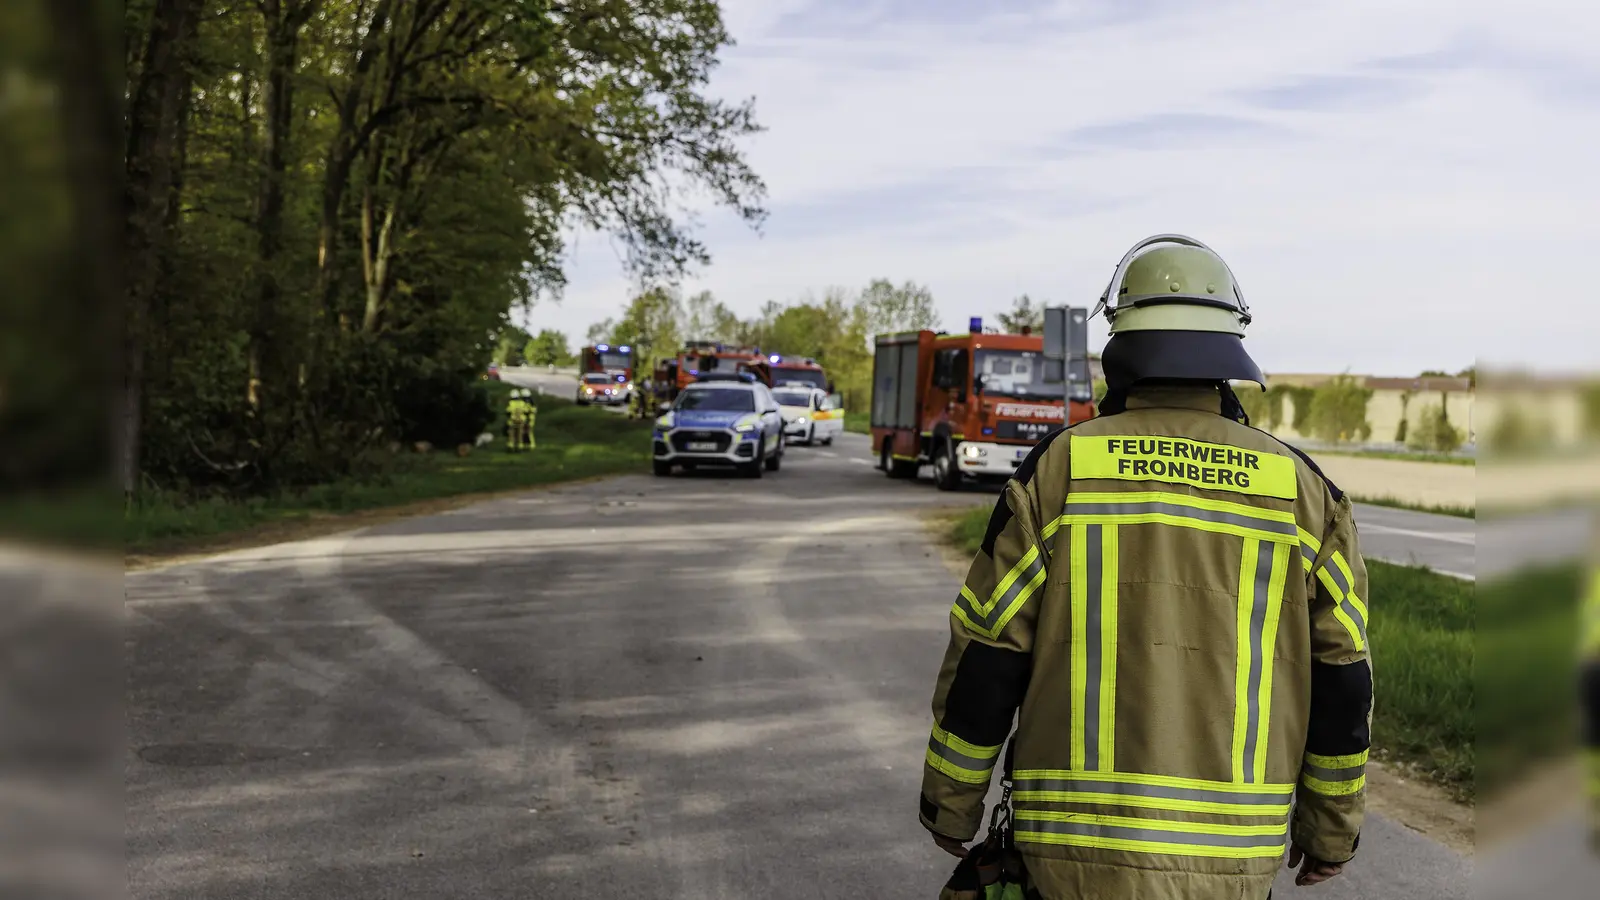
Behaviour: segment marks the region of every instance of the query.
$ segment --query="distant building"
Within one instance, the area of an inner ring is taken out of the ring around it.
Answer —
[[[1451,423],[1462,431],[1467,443],[1476,441],[1475,392],[1471,381],[1464,377],[1389,377],[1353,375],[1359,384],[1373,392],[1367,407],[1367,420],[1371,433],[1367,444],[1393,444],[1402,442],[1401,421],[1405,419],[1407,431],[1416,428],[1425,410],[1432,406],[1443,406]],[[1341,376],[1316,373],[1270,373],[1266,375],[1268,389],[1278,386],[1315,388]],[[1291,392],[1282,397],[1283,408],[1280,422],[1269,430],[1287,440],[1301,440],[1311,437],[1293,428],[1296,419],[1295,394]],[[1237,390],[1246,391],[1252,387],[1243,384]]]

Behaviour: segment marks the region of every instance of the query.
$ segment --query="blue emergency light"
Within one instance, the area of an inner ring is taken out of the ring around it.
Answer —
[[[596,344],[596,350],[604,352],[609,350],[609,345],[605,344]]]
[[[969,320],[969,332],[973,334],[981,334],[983,326],[981,317],[971,317]]]

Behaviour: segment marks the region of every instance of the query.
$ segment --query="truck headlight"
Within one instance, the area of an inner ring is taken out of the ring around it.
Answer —
[[[977,459],[986,456],[986,450],[979,446],[972,444],[964,444],[961,448],[961,454],[965,457],[971,459]]]

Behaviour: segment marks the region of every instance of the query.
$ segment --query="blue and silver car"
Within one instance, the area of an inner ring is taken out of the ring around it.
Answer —
[[[784,451],[783,422],[779,407],[768,388],[746,373],[707,375],[687,386],[655,424],[653,470],[657,476],[669,476],[676,465],[690,470],[701,466],[732,466],[748,477],[760,477],[764,471],[779,471]]]

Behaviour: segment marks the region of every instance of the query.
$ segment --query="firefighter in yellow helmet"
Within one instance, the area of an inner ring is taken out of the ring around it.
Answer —
[[[507,423],[507,448],[509,452],[519,452],[523,447],[523,432],[527,407],[523,398],[526,392],[522,389],[511,389],[506,409]]]
[[[1217,254],[1191,237],[1160,235],[1138,243],[1119,263],[1101,304],[1112,333],[1102,356],[1108,387],[1099,417],[1046,436],[1009,480],[949,616],[950,639],[936,685],[920,800],[920,820],[943,849],[965,858],[942,897],[1020,896],[1021,889],[973,883],[974,860],[994,860],[996,845],[1016,848],[989,872],[1021,870],[1027,896],[1053,900],[1089,898],[1265,898],[1286,857],[1303,885],[1331,879],[1355,856],[1363,820],[1373,686],[1369,655],[1367,578],[1348,499],[1305,454],[1250,426],[1229,381],[1264,382],[1241,342],[1251,314],[1229,269]],[[983,821],[983,801],[996,770],[1003,776],[1010,826],[991,825],[991,840],[967,850]]]

